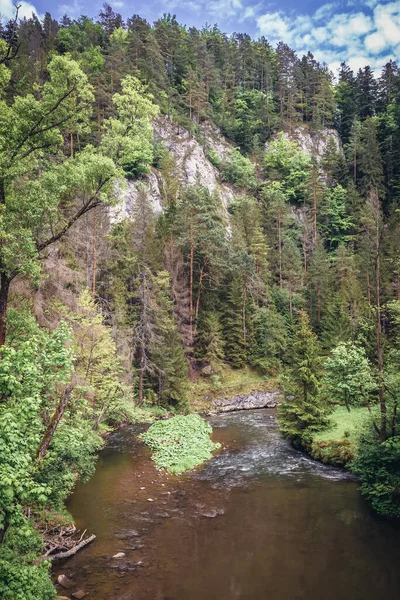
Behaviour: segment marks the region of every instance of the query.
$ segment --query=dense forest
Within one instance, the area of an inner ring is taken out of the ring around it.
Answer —
[[[206,379],[210,388],[222,389],[226,373],[249,370],[261,379],[277,381],[285,397],[278,414],[282,433],[293,443],[325,461],[348,465],[360,478],[362,492],[380,515],[400,516],[400,75],[396,62],[389,61],[378,75],[367,66],[355,73],[343,62],[336,77],[310,53],[300,57],[282,41],[274,49],[265,38],[255,40],[245,34],[226,35],[215,26],[185,28],[169,13],[151,25],[136,14],[125,21],[106,3],[97,19],[55,20],[49,15],[0,23],[0,597],[10,600],[52,599],[55,595],[40,533],[67,517],[62,506],[78,479],[89,479],[105,433],[120,424],[148,419],[158,411],[190,412],[192,382]],[[331,444],[313,437],[326,428],[335,409],[349,416],[367,414],[354,448],[347,434]]]

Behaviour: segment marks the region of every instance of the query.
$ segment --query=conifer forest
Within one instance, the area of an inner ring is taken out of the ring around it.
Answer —
[[[167,485],[187,485],[185,477],[202,477],[232,451],[218,419],[236,419],[232,416],[209,417],[222,403],[240,401],[255,410],[254,398],[272,398],[265,419],[274,414],[276,443],[283,444],[288,460],[305,461],[313,468],[351,478],[352,494],[372,521],[398,533],[391,554],[400,558],[400,241],[400,69],[392,58],[377,71],[366,65],[355,71],[344,61],[336,74],[310,52],[301,56],[282,40],[276,45],[245,33],[225,33],[216,25],[186,26],[168,12],[153,23],[136,14],[124,18],[106,3],[96,17],[21,16],[16,5],[13,18],[0,20],[0,598],[7,600],[50,600],[72,594],[58,568],[95,553],[102,534],[71,516],[68,504],[93,482],[113,440],[138,427],[137,451],[150,459],[147,467]],[[214,597],[208,591],[135,594],[122,586],[89,598],[203,600]],[[382,596],[336,592],[335,599],[394,599],[399,591],[398,571]],[[228,592],[220,599],[287,600],[296,596],[268,592]],[[202,523],[222,523],[230,514],[206,510]],[[153,492],[145,509],[162,496]],[[304,594],[297,598],[334,598]],[[238,428],[231,441],[240,442]]]

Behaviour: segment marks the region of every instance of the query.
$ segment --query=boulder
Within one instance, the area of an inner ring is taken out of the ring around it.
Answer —
[[[62,574],[57,577],[57,583],[66,589],[68,589],[74,586],[75,585],[73,581],[66,576],[65,574]]]
[[[84,592],[83,590],[79,590],[76,592],[72,593],[72,597],[76,599],[76,600],[80,600],[86,596],[87,594],[88,596],[88,592]]]
[[[118,552],[117,554],[113,555],[113,557],[111,558],[118,559],[125,557],[125,553],[123,552]]]
[[[213,400],[210,413],[221,413],[242,410],[246,410],[262,408],[275,408],[280,400],[280,392],[267,392],[255,391],[250,394],[241,396],[241,394],[232,398],[220,398]]]

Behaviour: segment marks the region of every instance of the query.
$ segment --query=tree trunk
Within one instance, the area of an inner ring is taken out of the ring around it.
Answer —
[[[245,347],[247,343],[247,333],[246,312],[246,308],[247,292],[245,284],[243,287],[243,291],[242,312],[243,332],[243,340]]]
[[[314,244],[316,244],[317,236],[317,173],[315,165],[314,164],[312,171],[312,177],[313,199],[313,230]]]
[[[284,289],[283,288],[283,283],[282,262],[282,253],[281,232],[281,220],[279,215],[277,223],[278,227],[278,242],[279,262],[279,272],[280,290]]]
[[[93,300],[95,299],[96,287],[96,282],[97,260],[97,224],[96,209],[94,209],[93,214],[93,249],[92,272],[92,296]]]
[[[141,349],[141,356],[139,374],[139,380],[138,401],[138,406],[141,407],[143,403],[143,387],[144,371],[145,357],[145,353],[144,344],[142,344]]]
[[[384,362],[382,336],[381,313],[380,288],[380,242],[379,213],[377,207],[377,213],[376,240],[375,244],[376,256],[375,275],[376,297],[376,341],[377,355],[378,377],[378,393],[380,409],[380,418],[381,416],[379,437],[381,442],[387,441],[387,410],[385,396],[383,373],[384,367]]]
[[[64,415],[73,388],[71,385],[66,388],[62,397],[52,417],[49,425],[43,437],[38,450],[37,455],[39,460],[43,458],[46,454],[49,446],[59,423]]]
[[[9,289],[11,280],[5,273],[1,273],[0,278],[0,347],[4,345],[6,337],[6,316],[7,310]]]
[[[369,306],[371,306],[371,288],[369,275],[368,270],[366,275],[367,283],[367,297]]]
[[[7,518],[5,514],[3,517],[3,520],[2,529],[0,529],[0,546],[3,542],[4,538],[9,526],[9,523]]]
[[[319,323],[321,319],[321,288],[319,282],[317,285],[317,322]]]
[[[193,282],[194,260],[194,255],[193,232],[193,224],[191,221],[190,228],[190,328],[192,340],[192,344],[193,342],[193,286]]]

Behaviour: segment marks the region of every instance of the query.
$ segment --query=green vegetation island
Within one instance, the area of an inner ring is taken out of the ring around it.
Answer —
[[[273,48],[266,38],[255,39],[243,34],[225,35],[217,26],[185,27],[168,13],[151,24],[136,14],[126,21],[106,3],[98,18],[17,18],[0,22],[0,597],[5,600],[51,600],[57,596],[51,574],[52,561],[72,555],[96,536],[71,537],[74,525],[64,505],[78,482],[87,482],[94,473],[98,454],[113,431],[142,422],[150,426],[140,437],[153,451],[154,466],[176,477],[225,452],[203,416],[212,411],[215,399],[241,397],[257,392],[279,392],[277,419],[282,435],[295,448],[326,464],[344,467],[357,476],[362,494],[378,516],[400,518],[400,75],[392,59],[376,75],[367,64],[355,73],[343,62],[337,78],[310,53],[300,56],[283,41]]]

